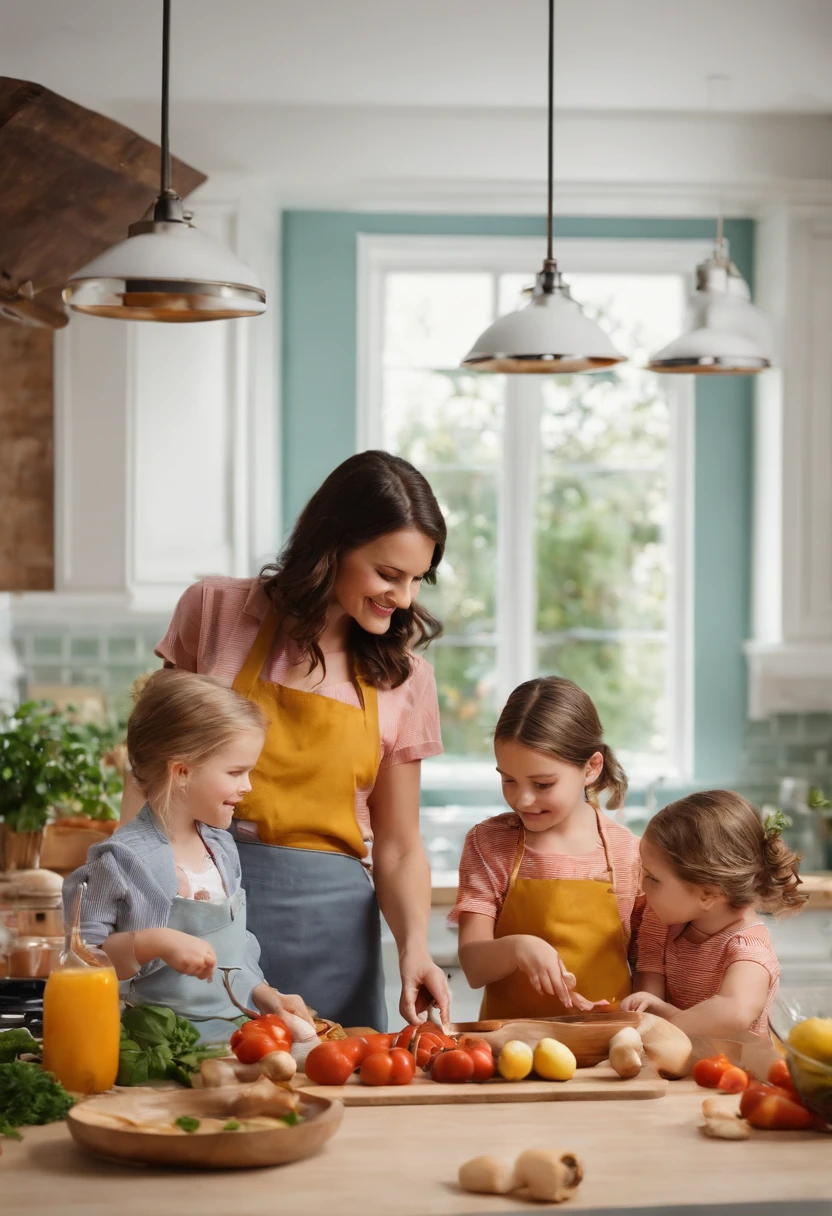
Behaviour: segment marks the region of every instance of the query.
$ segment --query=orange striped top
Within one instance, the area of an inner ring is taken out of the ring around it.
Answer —
[[[260,624],[270,605],[260,579],[219,577],[206,577],[182,593],[165,636],[154,651],[168,665],[220,679],[231,685],[236,677],[256,637]],[[413,654],[411,676],[396,689],[378,689],[381,768],[422,759],[442,753],[438,700],[433,668],[424,658]],[[262,672],[264,679],[280,684],[290,666],[299,659],[294,647],[277,644]],[[312,691],[350,705],[360,706],[356,687],[349,682],[329,685]],[[356,790],[356,813],[365,840],[372,840],[368,802],[371,788]]]
[[[466,837],[460,862],[457,902],[448,917],[449,923],[457,923],[462,912],[473,912],[498,919],[507,893],[521,826],[519,818],[511,811],[485,820],[471,828]],[[644,898],[640,888],[641,869],[638,840],[629,830],[602,813],[601,825],[613,865],[617,903],[627,943],[634,939],[644,907]],[[593,851],[584,855],[575,855],[536,851],[533,845],[534,835],[527,832],[525,849],[518,876],[525,879],[596,879],[607,873],[607,861],[603,845],[600,841]]]
[[[692,942],[680,935],[685,926],[667,926],[661,923],[648,906],[644,914],[638,937],[638,971],[661,974],[665,977],[666,1001],[680,1009],[687,1009],[717,995],[729,966],[739,961],[753,961],[765,968],[769,976],[769,989],[764,1011],[749,1029],[759,1035],[768,1036],[768,1012],[778,986],[780,969],[769,931],[762,922],[727,929],[701,942]]]

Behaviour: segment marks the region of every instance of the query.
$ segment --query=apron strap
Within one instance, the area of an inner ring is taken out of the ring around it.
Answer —
[[[270,605],[260,624],[255,640],[234,682],[234,690],[248,698],[272,650],[279,628],[279,619],[273,607]]]
[[[521,820],[520,824],[517,845],[506,897],[513,887],[517,879],[524,855],[526,842],[526,838],[525,829]]]
[[[602,812],[598,806],[594,805],[596,816],[598,831],[604,851],[610,878],[610,884],[615,890],[615,875],[611,852],[609,846],[605,829],[602,823]]]

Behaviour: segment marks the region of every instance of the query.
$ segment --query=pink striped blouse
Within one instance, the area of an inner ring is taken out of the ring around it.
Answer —
[[[179,600],[165,636],[154,652],[169,665],[233,683],[252,645],[269,604],[260,579],[208,577],[188,588]],[[382,768],[430,757],[442,753],[438,702],[433,668],[423,657],[413,655],[411,676],[397,689],[377,689]],[[262,678],[281,684],[289,667],[297,658],[286,645],[277,645],[264,669]],[[314,691],[347,704],[359,706],[358,694],[352,682],[328,685]],[[356,791],[356,815],[366,840],[372,839],[368,804],[371,788]]]

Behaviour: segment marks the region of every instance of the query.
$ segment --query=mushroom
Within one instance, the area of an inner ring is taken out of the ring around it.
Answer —
[[[275,1084],[284,1084],[292,1080],[297,1070],[297,1063],[291,1054],[285,1051],[276,1051],[267,1054],[254,1064],[244,1064],[232,1057],[220,1058],[210,1058],[203,1061],[200,1067],[200,1075],[203,1088],[217,1088],[230,1085],[255,1082],[261,1077],[266,1077]]]
[[[690,1063],[692,1055],[692,1045],[687,1035],[680,1029],[664,1019],[650,1013],[642,1013],[638,1028],[645,1054],[656,1067],[661,1076],[676,1079],[686,1076],[690,1070]]]
[[[458,1179],[460,1188],[473,1193],[506,1194],[514,1188],[515,1183],[513,1170],[504,1161],[489,1155],[483,1155],[465,1163],[459,1168]]]
[[[515,1163],[514,1172],[516,1186],[522,1189],[533,1199],[543,1202],[557,1203],[569,1199],[578,1187],[583,1177],[582,1164],[575,1154],[533,1148],[521,1154]]]
[[[256,1082],[243,1088],[230,1104],[229,1114],[239,1118],[264,1115],[281,1117],[297,1108],[297,1095],[280,1086],[276,1085],[264,1075]]]
[[[629,1079],[638,1075],[642,1067],[641,1053],[642,1047],[642,1040],[637,1030],[633,1027],[625,1027],[613,1036],[609,1045],[609,1062],[616,1073],[623,1079]]]

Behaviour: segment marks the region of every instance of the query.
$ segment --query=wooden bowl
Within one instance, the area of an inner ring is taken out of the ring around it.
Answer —
[[[136,1164],[174,1166],[184,1168],[227,1169],[276,1166],[313,1156],[335,1134],[342,1120],[344,1108],[341,1101],[300,1093],[300,1110],[305,1120],[293,1128],[166,1135],[103,1125],[95,1122],[96,1113],[175,1120],[184,1115],[199,1117],[227,1117],[229,1100],[240,1094],[240,1086],[211,1089],[166,1091],[143,1089],[96,1097],[79,1103],[66,1115],[69,1130],[76,1142],[95,1156]]]
[[[541,1038],[549,1037],[564,1043],[574,1053],[579,1068],[592,1067],[608,1058],[610,1041],[617,1032],[628,1026],[639,1027],[641,1014],[614,1010],[609,1011],[595,1010],[588,1013],[541,1019],[508,1019],[452,1024],[451,1034],[485,1039],[492,1047],[496,1055],[505,1043],[515,1039],[535,1046]]]

